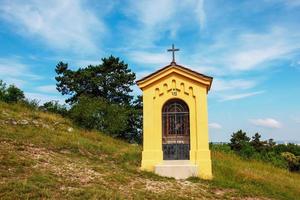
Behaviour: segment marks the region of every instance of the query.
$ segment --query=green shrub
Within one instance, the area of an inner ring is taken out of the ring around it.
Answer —
[[[284,152],[280,154],[282,155],[281,156],[287,161],[290,171],[299,171],[300,166],[299,157],[296,156],[292,153],[288,152]]]
[[[33,110],[38,110],[39,108],[39,101],[36,99],[31,99],[33,100],[29,99],[26,99],[22,101],[22,104],[29,108]]]
[[[15,103],[20,102],[25,100],[25,96],[23,91],[18,88],[14,85],[9,85],[9,87],[7,88],[5,83],[1,80],[0,81],[0,100],[9,103]]]
[[[4,101],[6,92],[6,85],[1,79],[0,82],[0,100],[3,101]]]
[[[262,152],[265,151],[270,147],[272,146],[274,142],[273,141],[271,138],[268,143],[268,141],[262,141],[260,140],[261,136],[259,133],[255,133],[254,137],[253,135],[251,142],[250,140],[250,145],[254,147],[253,148],[258,152]]]
[[[40,107],[41,110],[54,113],[59,114],[63,116],[67,116],[68,112],[67,106],[66,105],[62,105],[57,101],[48,101],[50,102],[46,102],[41,106]]]
[[[231,137],[230,144],[229,144],[232,150],[237,151],[239,151],[243,149],[245,145],[247,145],[249,143],[250,139],[251,138],[247,137],[246,132],[244,132],[241,130],[237,131],[237,132],[232,134]]]
[[[275,166],[288,169],[291,171],[300,171],[300,146],[294,144],[282,145],[284,144],[276,145],[273,139],[271,139],[264,141],[260,141],[261,135],[257,133],[253,136],[251,142],[249,137],[241,129],[235,133],[232,134],[230,142],[228,146],[237,154],[244,158],[249,159],[253,159],[265,161],[271,163]],[[225,151],[228,147],[220,145],[212,145],[212,148],[218,150]]]
[[[7,88],[5,83],[1,80],[0,81],[0,100],[9,103],[15,103],[20,102],[25,100],[25,96],[23,91],[15,86],[16,85],[9,85],[8,88]]]
[[[275,166],[288,169],[288,164],[285,160],[281,155],[276,153],[273,151],[266,151],[268,152],[264,152],[257,155],[259,155],[259,158],[257,158],[267,162],[271,163]]]
[[[130,107],[130,111],[128,121],[128,128],[126,131],[126,135],[125,135],[128,141],[132,143],[135,142],[141,144],[143,139],[142,129],[143,123],[143,111],[142,96],[138,96],[131,104]]]
[[[279,144],[275,146],[274,147],[274,151],[279,154],[283,153],[284,152],[290,152],[294,154],[296,156],[300,156],[300,146],[295,144],[290,143],[286,145],[284,144]]]
[[[240,156],[244,157],[242,158],[246,158],[248,159],[253,157],[256,153],[256,152],[255,148],[248,143],[246,142],[241,142],[241,146],[242,146],[241,150],[238,152]]]
[[[229,144],[225,143],[222,143],[218,144],[210,143],[210,148],[211,150],[215,150],[225,152],[233,152],[230,147]]]
[[[5,100],[6,102],[10,103],[14,103],[24,100],[25,98],[24,92],[15,86],[14,85],[10,85],[7,89],[6,91]]]
[[[96,129],[115,137],[119,137],[124,138],[125,131],[128,127],[128,122],[129,110],[125,107],[118,105],[114,104],[110,104],[105,100],[101,98],[80,97],[78,102],[71,108],[70,113],[70,118],[74,120],[77,124],[88,129]]]

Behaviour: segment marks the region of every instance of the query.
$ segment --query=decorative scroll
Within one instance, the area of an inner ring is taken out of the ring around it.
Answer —
[[[169,85],[166,83],[163,84],[162,88],[157,87],[156,89],[155,87],[155,94],[153,98],[154,99],[165,94],[170,93],[175,97],[178,96],[178,93],[181,93],[185,95],[194,97],[193,89],[194,88],[190,86],[187,90],[187,86],[186,88],[185,83],[181,82],[180,85],[177,84],[175,79],[173,79],[171,83],[171,85]]]

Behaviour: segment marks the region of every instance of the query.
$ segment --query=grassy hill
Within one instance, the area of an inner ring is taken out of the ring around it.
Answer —
[[[0,102],[0,199],[296,199],[300,197],[300,174],[291,173],[286,170],[274,167],[266,163],[255,161],[246,161],[232,154],[216,151],[212,151],[214,181],[204,181],[197,178],[191,178],[187,180],[176,180],[157,176],[151,173],[143,172],[139,170],[141,146],[133,145],[109,137],[96,131],[88,131],[77,128],[68,120],[57,115],[30,110],[19,105],[10,105]]]

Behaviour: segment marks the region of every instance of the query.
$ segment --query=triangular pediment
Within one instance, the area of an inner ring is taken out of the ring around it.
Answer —
[[[208,91],[210,90],[213,78],[197,72],[190,69],[182,66],[175,63],[171,63],[171,64],[166,66],[143,78],[137,81],[137,85],[142,89],[155,83],[170,75],[171,74],[177,74],[186,78],[194,82],[197,82],[201,84],[206,86]]]

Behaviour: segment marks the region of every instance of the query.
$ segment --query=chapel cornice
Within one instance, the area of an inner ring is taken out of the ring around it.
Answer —
[[[147,76],[141,79],[136,82],[138,86],[142,89],[150,85],[173,73],[178,74],[187,78],[194,81],[206,86],[208,92],[210,90],[213,78],[209,76],[199,73],[183,66],[179,65],[175,63],[171,63],[171,64],[166,66]]]

